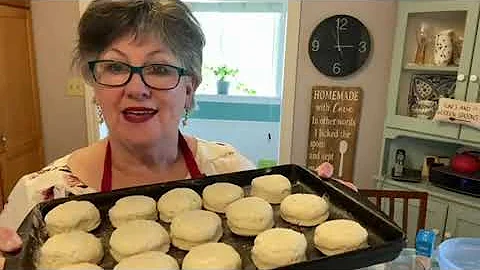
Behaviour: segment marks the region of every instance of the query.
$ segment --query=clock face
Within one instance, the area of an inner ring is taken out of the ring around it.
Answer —
[[[309,41],[309,55],[312,62],[319,71],[328,76],[337,77],[346,76],[352,74],[362,66],[369,57],[371,46],[370,36],[367,28],[357,19],[348,15],[336,15],[323,20],[314,30]]]

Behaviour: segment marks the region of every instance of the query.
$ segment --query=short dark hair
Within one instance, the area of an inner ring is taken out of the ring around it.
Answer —
[[[166,44],[183,66],[193,76],[198,86],[202,79],[201,71],[203,58],[202,54],[205,43],[205,38],[199,23],[185,3],[177,0],[94,0],[89,5],[80,20],[78,28],[78,40],[74,57],[74,64],[78,66],[87,82],[92,80],[88,68],[88,61],[93,60],[117,39],[131,34],[136,38],[143,38],[151,34]]]

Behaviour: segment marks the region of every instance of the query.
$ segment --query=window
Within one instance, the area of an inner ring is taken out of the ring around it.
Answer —
[[[199,20],[206,37],[206,45],[204,52],[203,82],[196,93],[201,94],[217,94],[217,79],[212,69],[224,65],[232,69],[237,69],[239,73],[231,80],[228,95],[250,95],[268,97],[280,97],[282,92],[284,50],[285,30],[285,19],[287,7],[287,1],[279,1],[261,2],[257,1],[241,2],[196,2],[190,3],[195,16]]]

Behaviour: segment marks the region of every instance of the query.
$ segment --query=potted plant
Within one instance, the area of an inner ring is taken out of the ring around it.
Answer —
[[[217,67],[211,68],[213,72],[217,79],[217,93],[220,94],[224,95],[228,94],[228,90],[230,83],[229,78],[234,78],[238,73],[238,69],[231,68],[225,65],[222,65]]]

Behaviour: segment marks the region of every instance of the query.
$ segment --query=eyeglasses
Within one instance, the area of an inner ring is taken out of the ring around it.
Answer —
[[[154,64],[136,67],[122,62],[110,60],[97,60],[95,61],[89,61],[88,64],[90,70],[96,83],[106,86],[117,87],[124,86],[129,83],[134,73],[135,74],[139,74],[144,84],[153,89],[160,90],[169,90],[178,86],[181,76],[189,75],[185,68],[162,64]]]

